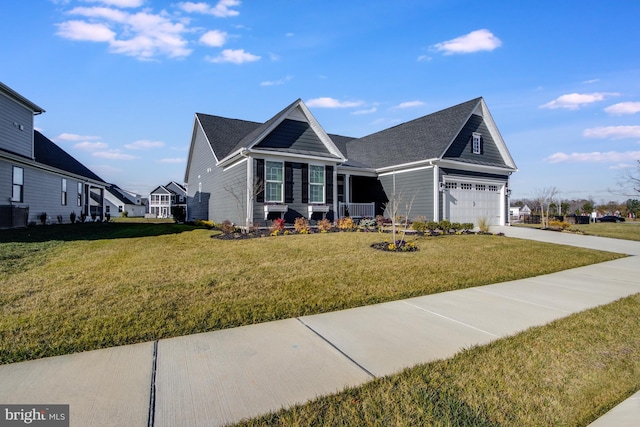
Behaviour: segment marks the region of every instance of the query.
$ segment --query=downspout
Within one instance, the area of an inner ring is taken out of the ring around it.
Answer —
[[[245,223],[246,231],[248,232],[250,227],[253,223],[253,193],[254,189],[253,180],[253,163],[252,158],[247,153],[247,151],[244,147],[240,152],[241,156],[247,159],[247,163],[246,190],[247,191],[246,196],[247,206],[245,214],[246,214]]]

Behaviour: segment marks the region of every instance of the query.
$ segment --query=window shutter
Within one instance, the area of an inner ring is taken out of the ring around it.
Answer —
[[[482,136],[480,138],[480,154],[484,154],[484,140]]]
[[[473,137],[473,133],[469,138],[468,143],[470,148],[470,152],[473,154],[474,154]]]
[[[293,203],[294,199],[293,194],[293,168],[291,162],[285,162],[285,181],[284,185],[285,189],[284,191],[285,193],[284,198],[285,203]]]
[[[308,203],[309,199],[309,169],[308,164],[305,163],[301,165],[302,183],[302,203]]]
[[[325,166],[325,183],[326,181],[325,187],[326,195],[325,200],[327,204],[333,204],[334,201],[333,196],[334,193],[333,188],[333,166]]]
[[[258,184],[262,186],[262,190],[257,195],[257,202],[264,202],[265,200],[266,185],[265,178],[265,163],[264,159],[256,159],[256,176]]]

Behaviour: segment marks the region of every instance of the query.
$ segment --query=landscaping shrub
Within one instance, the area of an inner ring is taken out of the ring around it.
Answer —
[[[478,220],[478,229],[479,227],[481,233],[489,233],[490,223],[489,224],[489,219],[486,217],[480,217]]]
[[[346,217],[338,219],[337,224],[338,228],[343,231],[349,231],[354,229],[355,228],[355,224],[352,218],[350,217]]]
[[[360,220],[359,225],[361,227],[367,229],[375,229],[375,228],[377,224],[376,220],[372,218],[364,218]]]
[[[204,226],[210,229],[215,227],[214,221],[204,220],[199,219],[194,221],[194,225],[199,226]],[[219,228],[222,229],[222,224],[221,225],[220,223]]]
[[[276,236],[281,232],[284,230],[285,224],[285,220],[281,218],[277,218],[272,221],[272,223],[270,227],[270,233],[272,236]]]
[[[425,232],[427,229],[427,223],[422,221],[417,221],[417,220],[412,223],[412,229],[417,231],[420,232]]]
[[[441,220],[438,224],[438,228],[445,234],[449,234],[452,227],[452,225],[450,221],[446,220]]]
[[[308,234],[309,232],[309,224],[307,219],[303,217],[300,217],[295,219],[294,226],[295,230],[299,233],[304,234]]]
[[[234,233],[236,228],[232,222],[228,220],[225,220],[220,226],[220,230],[225,234],[232,234]]]
[[[434,231],[438,229],[439,228],[439,224],[437,222],[433,221],[430,221],[426,222],[426,230],[430,231]]]
[[[549,222],[549,228],[553,230],[565,230],[567,229],[572,225],[568,223],[568,222],[556,220],[552,220],[550,221]]]
[[[121,213],[121,217],[123,218],[127,218],[128,216],[128,211],[124,210]]]
[[[76,215],[74,211],[73,210],[70,214],[70,221],[73,225],[76,221]]]
[[[322,232],[327,232],[331,230],[332,226],[331,222],[327,219],[326,218],[321,220],[317,223],[318,230],[319,230]]]
[[[376,221],[378,228],[381,228],[386,225],[390,225],[391,224],[391,220],[381,215],[377,215],[375,219],[376,219]]]
[[[38,217],[42,225],[46,225],[47,218],[47,214],[46,212],[42,212]]]

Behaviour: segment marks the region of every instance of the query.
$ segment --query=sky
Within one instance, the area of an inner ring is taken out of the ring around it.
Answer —
[[[512,199],[532,198],[543,189],[556,186],[562,199],[591,199],[597,203],[626,200],[617,182],[640,158],[640,1],[542,0],[531,2],[500,0],[340,0],[223,0],[197,1],[114,0],[27,0],[4,2],[0,16],[0,81],[47,111],[35,118],[36,128],[108,182],[143,195],[171,181],[183,182],[195,112],[263,122],[300,97],[328,133],[359,137],[483,96],[518,169],[511,178]]]

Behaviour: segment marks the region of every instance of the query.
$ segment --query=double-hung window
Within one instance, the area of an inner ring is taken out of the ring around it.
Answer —
[[[81,182],[78,182],[77,185],[77,206],[81,206],[82,205],[82,201],[83,185]]]
[[[474,154],[481,154],[482,152],[482,138],[480,133],[475,133],[475,131],[472,135],[473,153]]]
[[[14,166],[13,169],[12,190],[12,194],[11,201],[16,202],[20,202],[20,203],[24,201],[24,172],[23,168]]]
[[[67,205],[67,179],[63,178],[62,179],[61,198],[61,204],[63,205]]]
[[[283,203],[283,162],[266,161],[265,164],[266,171],[265,175],[266,179],[265,196],[265,202],[276,202]]]
[[[325,170],[324,166],[309,165],[309,203],[324,203],[325,191]]]

